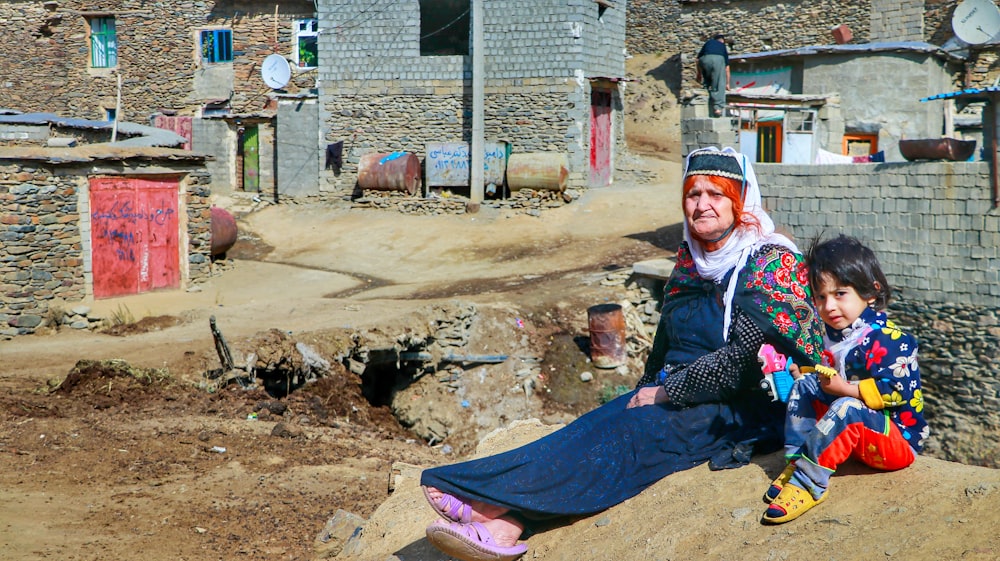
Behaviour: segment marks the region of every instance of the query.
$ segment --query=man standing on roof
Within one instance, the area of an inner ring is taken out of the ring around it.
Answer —
[[[719,33],[704,43],[697,57],[696,80],[703,83],[709,93],[710,108],[714,117],[722,117],[726,104],[726,91],[729,87],[730,79],[729,54],[725,42],[725,34]]]

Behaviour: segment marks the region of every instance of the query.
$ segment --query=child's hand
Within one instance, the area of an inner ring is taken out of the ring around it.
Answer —
[[[823,391],[831,395],[860,398],[860,392],[858,386],[849,383],[848,381],[838,374],[830,377],[824,376],[818,376],[820,382],[820,386]]]
[[[798,365],[794,363],[790,363],[788,367],[789,372],[793,378],[793,379],[797,380],[804,375],[800,370]]]

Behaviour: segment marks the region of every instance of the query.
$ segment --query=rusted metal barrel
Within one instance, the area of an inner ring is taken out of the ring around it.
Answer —
[[[231,249],[237,240],[237,227],[235,219],[231,213],[219,207],[213,206],[211,209],[211,240],[210,249],[212,257],[224,254]]]
[[[510,154],[507,164],[507,179],[509,190],[513,192],[525,188],[541,190],[554,190],[561,191],[565,190],[568,174],[567,155],[559,153],[539,153]]]
[[[598,368],[615,368],[624,364],[627,360],[626,329],[624,315],[621,305],[615,304],[601,304],[588,308],[588,320],[590,336],[590,354],[592,363]]]
[[[422,185],[420,161],[416,155],[408,152],[394,152],[390,153],[371,153],[361,156],[358,167],[358,186],[364,189],[387,191],[404,191],[411,195],[416,194]]]

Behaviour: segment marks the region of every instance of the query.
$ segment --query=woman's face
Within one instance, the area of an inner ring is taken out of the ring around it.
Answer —
[[[720,237],[734,224],[735,220],[732,201],[724,195],[722,189],[714,184],[705,176],[694,176],[692,187],[684,197],[684,211],[689,231],[692,236],[704,244],[706,250],[711,251],[722,246],[726,240],[722,239],[715,242],[707,242]]]

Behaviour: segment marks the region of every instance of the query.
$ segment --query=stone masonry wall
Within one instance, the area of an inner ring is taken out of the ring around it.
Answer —
[[[463,115],[471,106],[471,101],[463,96],[461,90],[435,94],[432,87],[425,92],[418,88],[411,88],[409,94],[345,97],[327,105],[328,141],[345,140],[343,170],[339,177],[327,172],[328,190],[351,190],[356,182],[358,161],[366,153],[404,151],[415,153],[422,161],[426,158],[426,144],[432,142],[469,142],[471,135],[470,124]],[[484,135],[488,141],[506,141],[511,143],[513,152],[546,152],[565,153],[569,150],[577,150],[577,162],[585,161],[585,154],[581,146],[584,129],[574,117],[584,103],[583,95],[572,86],[522,86],[511,91],[488,91],[485,101]],[[586,169],[571,165],[571,182],[581,183]],[[567,98],[578,100],[574,105]]]
[[[684,87],[694,87],[695,58],[702,44],[712,34],[723,31],[733,43],[729,50],[733,54],[769,51],[835,43],[830,29],[843,24],[851,29],[853,38],[849,43],[860,44],[872,42],[923,41],[941,46],[954,36],[951,25],[951,17],[960,0],[865,0],[854,2],[831,0],[810,0],[776,3],[762,0],[698,1],[633,0],[629,5],[626,45],[629,53],[640,54],[663,53],[665,59],[679,59],[683,66]],[[997,48],[973,49],[967,84],[961,76],[957,88],[990,86],[1000,74],[1000,66],[995,64]]]
[[[627,49],[629,53],[642,54],[663,53],[665,59],[678,58],[683,65],[683,81],[688,88],[694,85],[696,56],[705,40],[715,33],[726,33],[731,54],[787,49],[801,46],[834,43],[830,28],[845,23],[853,32],[852,44],[869,42],[871,0],[846,2],[835,0],[807,0],[779,3],[762,0],[740,0],[727,2],[695,1],[632,0],[628,16]]]
[[[102,1],[62,0],[56,2],[0,0],[0,18],[4,23],[3,39],[0,43],[0,57],[4,62],[4,74],[0,82],[0,106],[27,112],[52,112],[65,116],[102,120],[106,118],[105,110],[115,108],[117,88],[116,70],[122,74],[122,119],[142,123],[162,108],[191,116],[206,100],[195,95],[195,74],[201,69],[196,30],[229,27],[233,30],[232,84],[224,84],[224,92],[232,91],[233,112],[248,112],[263,109],[268,89],[260,77],[260,62],[273,51],[292,57],[293,20],[315,17],[312,1],[295,0],[280,3],[275,21],[275,2],[240,2],[237,10],[232,3],[177,0],[150,3],[140,0]],[[115,16],[118,41],[118,69],[91,69],[88,16],[99,14]],[[286,89],[291,92],[315,87],[316,71],[292,71],[292,81]]]
[[[182,180],[187,214],[187,225],[186,229],[188,241],[187,253],[188,263],[188,284],[196,284],[208,280],[212,273],[211,250],[212,233],[211,228],[211,175],[205,171],[194,171],[186,174]]]
[[[84,298],[82,242],[78,225],[77,194],[81,186],[79,177],[56,176],[41,167],[2,165],[0,169],[0,237],[3,249],[0,253],[0,293],[0,335],[5,337],[32,332],[46,319],[50,303],[54,300],[78,301]]]
[[[841,233],[852,235],[870,245],[877,254],[889,281],[898,292],[889,313],[903,329],[913,333],[921,343],[919,360],[927,397],[927,415],[940,438],[931,437],[930,452],[939,457],[982,465],[1000,466],[1000,453],[995,444],[1000,435],[1000,377],[993,358],[1000,355],[1000,211],[992,208],[987,162],[928,162],[813,166],[759,164],[755,166],[771,216],[805,248],[816,235],[832,236]]]
[[[80,213],[89,213],[89,190],[87,170],[49,164],[24,164],[0,163],[0,315],[0,338],[33,333],[37,328],[54,324],[60,318],[50,317],[50,310],[62,303],[82,302],[89,295],[87,261],[84,251],[89,233],[83,226]],[[211,274],[211,249],[210,176],[204,171],[191,171],[182,179],[186,216],[187,262],[187,283],[205,281]]]

